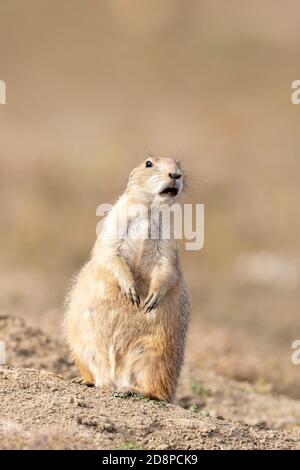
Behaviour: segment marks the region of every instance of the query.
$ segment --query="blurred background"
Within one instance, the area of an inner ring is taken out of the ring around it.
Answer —
[[[300,398],[300,368],[291,363],[291,342],[300,337],[299,293],[300,271],[299,205],[300,139],[299,127],[300,107],[291,104],[291,82],[300,78],[299,58],[300,50],[299,1],[180,0],[11,0],[0,3],[0,77],[7,85],[7,104],[0,107],[0,198],[1,214],[0,237],[0,314],[22,316],[28,325],[40,328],[48,334],[60,338],[63,299],[71,278],[87,258],[95,238],[97,204],[114,201],[124,189],[130,170],[150,153],[182,159],[189,178],[189,188],[184,201],[205,203],[205,248],[200,252],[181,251],[192,302],[192,318],[186,359],[194,370],[213,370],[230,377]]]

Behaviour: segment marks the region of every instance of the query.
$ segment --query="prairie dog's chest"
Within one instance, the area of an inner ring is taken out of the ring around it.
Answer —
[[[146,218],[138,218],[129,223],[127,236],[122,240],[122,251],[129,263],[131,267],[139,267],[140,269],[153,266],[157,257],[157,246],[159,241],[151,238],[151,232],[149,232],[149,220]]]

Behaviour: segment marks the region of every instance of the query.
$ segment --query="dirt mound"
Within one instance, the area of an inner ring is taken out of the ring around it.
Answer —
[[[28,327],[21,318],[5,315],[0,315],[0,340],[4,341],[6,346],[6,363],[18,367],[23,367],[39,369],[45,369],[60,374],[66,378],[70,378],[76,376],[76,370],[66,348],[62,342],[48,336],[42,331],[36,328]]]
[[[271,394],[267,384],[250,384],[246,382],[239,382],[226,378],[211,371],[193,367],[188,356],[181,378],[177,396],[176,404],[188,410],[192,410],[195,417],[209,414],[213,419],[222,416],[226,421],[231,420],[240,423],[267,429],[299,428],[300,418],[300,402],[283,396]],[[7,352],[7,364],[16,368],[29,368],[46,370],[60,375],[67,380],[76,376],[78,372],[74,366],[62,341],[47,335],[40,329],[28,327],[22,319],[2,314],[0,318],[0,340],[5,340]],[[67,382],[63,387],[70,387],[69,393],[94,393],[98,397],[97,392],[87,391],[83,388],[75,388]],[[21,420],[24,413],[23,409],[28,404],[27,397],[19,409]],[[28,387],[30,397],[34,393],[29,382]],[[41,382],[44,382],[46,375],[40,371]],[[53,402],[53,396],[50,389],[49,394],[49,402]],[[47,427],[49,423],[40,421],[43,429]],[[37,377],[35,372],[31,377]],[[31,444],[39,446],[41,444]]]
[[[56,448],[70,449],[77,448],[106,449],[233,449],[294,449],[299,446],[300,432],[296,430],[288,430],[272,431],[232,422],[228,420],[213,418],[189,411],[177,406],[143,399],[124,399],[112,397],[111,392],[69,383],[53,373],[28,369],[20,369],[7,367],[0,367],[0,448],[31,448],[35,449]]]

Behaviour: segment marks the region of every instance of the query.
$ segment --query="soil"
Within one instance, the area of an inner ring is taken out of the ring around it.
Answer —
[[[77,372],[61,342],[44,334],[41,330],[26,326],[23,320],[6,315],[0,317],[0,332],[7,345],[7,364],[14,364],[0,367],[0,448],[7,449],[198,449],[300,449],[300,402],[278,395],[271,394],[267,388],[251,385],[245,382],[237,382],[208,371],[193,371],[193,377],[197,377],[197,383],[188,383],[191,372],[188,363],[184,369],[175,404],[149,400],[140,397],[126,398],[113,397],[112,390],[102,390],[72,383],[70,379],[75,376]]]

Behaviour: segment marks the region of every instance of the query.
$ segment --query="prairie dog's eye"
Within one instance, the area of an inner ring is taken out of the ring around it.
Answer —
[[[153,165],[153,164],[149,159],[148,161],[147,159],[146,164],[145,166],[148,167],[152,167]]]

